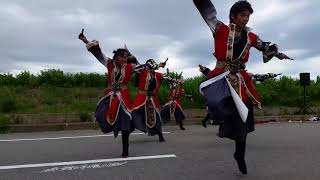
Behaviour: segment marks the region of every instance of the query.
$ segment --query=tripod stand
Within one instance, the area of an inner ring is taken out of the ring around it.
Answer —
[[[307,105],[306,100],[306,96],[307,98],[306,93],[306,86],[304,83],[303,87],[304,91],[303,92],[303,103],[298,112],[300,114],[309,114],[313,113],[311,114],[317,114]]]
[[[301,105],[299,110],[298,113],[301,114],[312,114],[310,113],[316,114],[308,105],[307,107],[306,100],[306,86],[310,86],[310,73],[300,73],[300,86],[303,86],[303,105]]]

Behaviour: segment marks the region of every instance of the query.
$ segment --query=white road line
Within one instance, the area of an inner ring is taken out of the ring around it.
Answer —
[[[0,166],[0,170],[20,169],[29,168],[43,167],[62,166],[77,165],[84,164],[101,163],[112,162],[129,161],[142,160],[153,159],[172,158],[176,158],[176,155],[174,154],[169,154],[167,155],[163,155],[143,156],[136,157],[120,158],[107,159],[87,160],[81,161],[61,162],[48,163],[36,164],[32,164],[16,165],[4,166]]]
[[[108,163],[99,163],[89,164],[79,165],[69,166],[53,167],[49,169],[46,169],[39,172],[42,173],[51,173],[59,171],[67,171],[80,170],[89,169],[106,168],[113,167],[122,166],[128,163],[126,162],[110,162]]]
[[[9,142],[26,141],[35,141],[48,140],[52,140],[69,139],[76,139],[87,138],[104,137],[112,137],[115,135],[111,134],[106,134],[108,135],[94,135],[82,136],[78,136],[62,137],[57,137],[41,138],[25,139],[12,139],[0,140],[0,142]],[[132,133],[129,135],[143,135],[146,133]],[[171,132],[163,132],[163,134],[168,134]],[[118,134],[121,135],[121,134],[122,133]]]

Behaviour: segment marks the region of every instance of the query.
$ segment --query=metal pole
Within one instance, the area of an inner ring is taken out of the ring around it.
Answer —
[[[307,113],[306,106],[306,85],[304,85],[304,96],[303,109],[303,113],[306,114]]]

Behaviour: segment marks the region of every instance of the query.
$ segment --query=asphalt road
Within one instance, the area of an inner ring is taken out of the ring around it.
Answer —
[[[250,134],[248,138],[246,159],[248,168],[248,175],[244,176],[239,173],[235,162],[233,158],[234,144],[231,140],[218,138],[216,125],[205,128],[198,126],[186,126],[187,131],[182,131],[175,127],[165,127],[164,131],[171,133],[165,134],[166,142],[158,142],[158,137],[149,137],[143,134],[130,135],[130,159],[121,159],[121,137],[115,139],[111,136],[102,136],[100,132],[94,130],[15,134],[0,135],[0,180],[35,180],[39,179],[54,180],[63,179],[88,180],[102,179],[115,180],[138,180],[142,179],[151,180],[175,179],[182,180],[223,179],[230,180],[234,179],[263,180],[282,180],[286,179],[295,180],[320,180],[320,123],[272,123],[256,125],[256,131]]]

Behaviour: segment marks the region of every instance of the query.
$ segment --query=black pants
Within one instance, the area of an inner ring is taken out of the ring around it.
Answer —
[[[246,141],[235,141],[235,151],[234,156],[240,159],[244,159],[245,155],[246,145]]]
[[[179,125],[180,129],[184,129],[182,120],[180,123],[179,121]]]
[[[129,140],[129,138],[130,132],[126,131],[122,131],[122,140],[123,150],[122,155],[124,156],[128,156]]]
[[[236,149],[234,155],[234,157],[238,165],[238,167],[241,173],[246,174],[247,174],[247,170],[246,163],[244,157],[245,159],[245,151],[246,145],[246,141],[235,141]]]

